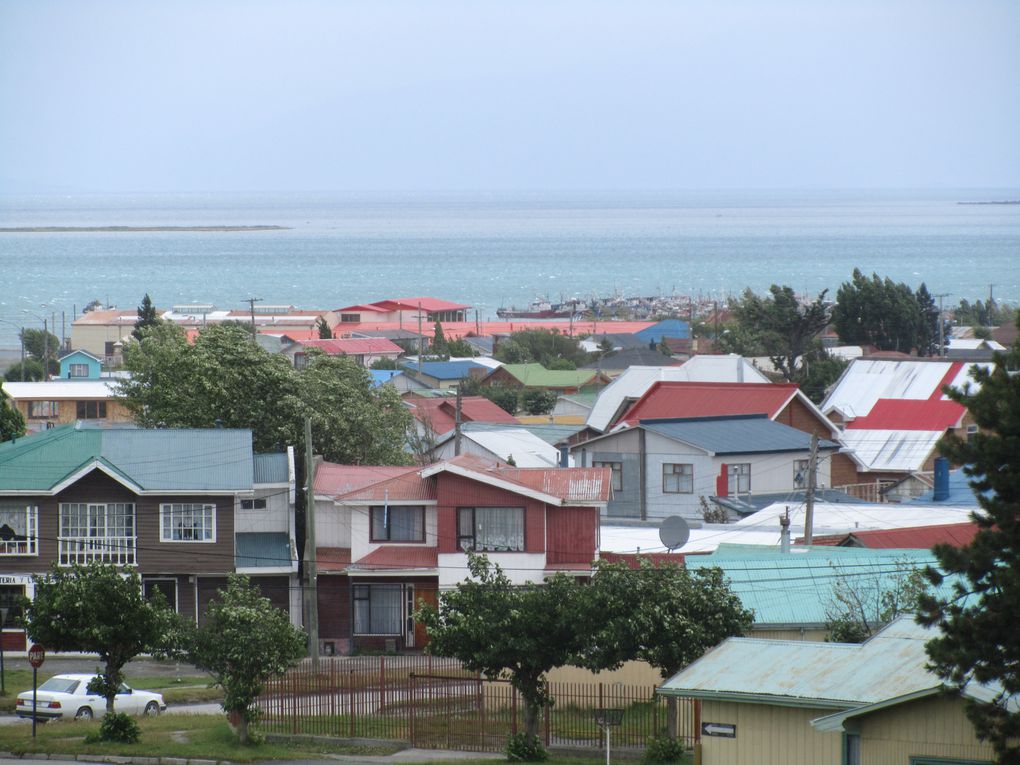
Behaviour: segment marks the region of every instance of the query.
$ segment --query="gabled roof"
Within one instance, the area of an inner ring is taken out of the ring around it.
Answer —
[[[99,469],[137,493],[230,492],[250,490],[253,484],[254,468],[251,431],[226,429],[144,429],[134,428],[100,429],[66,425],[44,431],[32,436],[0,444],[0,493],[16,492],[46,494],[55,493],[92,470]]]
[[[818,545],[853,546],[874,549],[922,549],[929,550],[936,544],[947,544],[958,547],[970,544],[978,530],[977,523],[965,523],[923,526],[899,529],[871,530],[860,530],[847,533],[813,538],[813,544]]]
[[[468,377],[473,369],[489,371],[487,366],[471,361],[424,361],[422,362],[406,363],[402,366],[406,372],[413,375],[419,374],[441,380],[458,380]]]
[[[438,435],[442,435],[454,429],[456,422],[456,401],[447,399],[416,399],[407,403],[412,407],[412,414],[419,420],[429,425]],[[517,419],[488,399],[481,396],[463,396],[461,400],[461,415],[462,423],[475,422],[512,424],[517,425]]]
[[[372,305],[378,306],[384,310],[416,310],[420,309],[429,312],[454,311],[469,309],[469,305],[462,304],[431,297],[408,297],[383,300],[376,302]]]
[[[102,359],[101,359],[87,351],[83,349],[76,349],[66,352],[58,357],[58,361],[63,361],[73,356],[80,355],[87,357],[98,363],[103,364]]]
[[[338,338],[334,339],[324,339],[304,340],[299,344],[304,348],[315,348],[328,355],[344,355],[384,354],[389,353],[398,355],[403,352],[402,348],[386,338]]]
[[[762,414],[773,420],[798,395],[799,386],[793,383],[723,383],[719,382],[659,381],[653,384],[640,399],[625,412],[619,422],[632,425],[643,419],[700,417],[751,414]]]
[[[524,387],[557,388],[582,387],[596,382],[601,374],[597,371],[588,369],[572,370],[550,370],[538,363],[529,363],[525,364],[504,364],[502,369],[519,381]]]
[[[559,460],[559,452],[557,448],[518,424],[516,427],[507,426],[482,429],[466,428],[462,430],[462,438],[473,442],[499,460],[506,462],[512,459],[514,464],[521,467],[556,467]],[[437,440],[439,444],[447,443],[456,436],[452,429]]]
[[[632,366],[647,366],[651,365],[668,366],[678,365],[682,362],[667,355],[658,350],[643,346],[635,348],[628,348],[610,353],[596,361],[583,365],[580,369],[605,370],[619,370],[626,369]]]
[[[925,431],[921,430],[865,429],[848,427],[842,434],[841,440],[850,449],[863,469],[871,471],[908,472],[921,470],[941,439],[946,434],[944,430]]]
[[[791,452],[810,450],[811,435],[786,425],[772,421],[763,415],[735,415],[737,416],[676,419],[641,420],[637,426],[670,439],[690,445],[714,455]],[[840,449],[839,444],[822,438],[817,445],[820,450]]]
[[[317,496],[337,496],[349,493],[370,485],[416,470],[413,466],[355,466],[324,462],[316,468],[314,491]]]
[[[75,400],[109,400],[117,397],[118,386],[116,380],[108,378],[99,380],[93,379],[65,379],[31,382],[1,382],[0,387],[14,401],[36,400],[50,400],[54,401]]]

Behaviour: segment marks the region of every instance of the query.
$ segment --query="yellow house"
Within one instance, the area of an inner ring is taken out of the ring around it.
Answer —
[[[747,638],[728,639],[660,687],[660,694],[702,699],[700,761],[704,765],[989,765],[995,760],[992,745],[978,740],[964,712],[963,698],[947,695],[940,679],[928,671],[924,647],[931,634],[907,617],[900,617],[863,644],[818,643]],[[970,685],[962,695],[990,703],[995,693],[985,686]]]

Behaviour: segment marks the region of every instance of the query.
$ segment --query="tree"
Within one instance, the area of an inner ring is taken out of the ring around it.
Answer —
[[[542,389],[527,389],[521,395],[521,405],[525,412],[530,415],[540,415],[549,414],[554,408],[558,399],[558,395],[553,391]]]
[[[568,368],[575,368],[589,362],[589,354],[581,348],[579,341],[573,337],[549,329],[524,330],[513,332],[508,340],[498,344],[494,357],[505,363],[522,363],[537,362],[548,368],[553,368],[553,364],[561,364],[565,361],[573,365]]]
[[[830,386],[837,381],[849,365],[849,361],[829,354],[823,348],[817,347],[803,356],[800,368],[793,381],[799,384],[802,392],[818,406],[824,399]]]
[[[0,389],[0,442],[8,441],[21,436],[25,434],[25,421],[23,416],[15,407],[11,406],[6,393]]]
[[[473,357],[478,355],[470,344],[465,339],[447,340],[447,352],[450,357],[463,358]]]
[[[508,413],[512,415],[516,415],[519,403],[518,391],[514,388],[503,385],[494,384],[489,386],[483,386],[480,390],[481,394]]]
[[[441,358],[449,358],[450,354],[448,346],[441,323],[437,321],[434,326],[434,332],[430,350],[430,355]]]
[[[30,357],[26,357],[24,361],[14,365],[8,369],[4,376],[7,381],[13,382],[25,380],[26,381],[41,381],[45,376],[45,369],[41,360]]]
[[[162,320],[157,313],[155,308],[148,293],[146,293],[143,298],[141,305],[137,308],[137,320],[134,325],[132,336],[137,340],[141,339],[143,330],[148,327],[154,326]]]
[[[20,335],[27,356],[44,364],[50,375],[59,373],[59,364],[57,358],[60,352],[60,339],[51,332],[39,329],[27,328],[21,330]]]
[[[333,339],[333,332],[323,316],[319,316],[316,321],[316,327],[319,339]]]
[[[223,708],[229,713],[236,713],[239,719],[238,734],[241,745],[249,744],[249,725],[259,720],[259,710],[254,706],[267,680],[284,673],[306,654],[307,636],[303,631],[291,625],[287,614],[274,606],[253,587],[246,576],[231,574],[226,590],[219,590],[218,598],[211,603],[206,611],[204,624],[191,632],[187,654],[188,660],[212,675],[214,684],[224,689]]]
[[[918,308],[918,328],[915,343],[918,355],[924,357],[941,355],[940,337],[939,326],[942,319],[934,298],[927,289],[926,285],[922,282],[915,295]],[[949,333],[944,333],[942,337],[947,337]]]
[[[951,435],[943,440],[942,451],[953,463],[963,465],[982,509],[971,516],[979,528],[971,543],[959,548],[939,544],[933,549],[942,571],[928,570],[928,578],[937,586],[949,575],[958,575],[949,596],[930,595],[921,599],[920,622],[941,632],[926,647],[933,671],[958,689],[971,682],[992,684],[998,692],[992,703],[967,702],[967,712],[979,737],[992,743],[1002,763],[1020,763],[1020,713],[1014,703],[1020,691],[1020,632],[1017,628],[1017,605],[1020,601],[1020,372],[1020,340],[1006,353],[996,354],[994,370],[976,367],[970,372],[976,385],[965,390],[943,389],[950,398],[966,406],[979,429],[966,440]]]
[[[568,662],[569,658],[581,650],[588,637],[578,627],[580,615],[577,610],[580,585],[572,578],[558,573],[540,585],[515,586],[499,567],[484,556],[468,554],[470,578],[452,590],[441,592],[437,607],[420,601],[415,617],[425,626],[430,641],[425,650],[431,654],[458,658],[468,670],[479,672],[490,678],[506,677],[523,698],[525,710],[525,734],[537,736],[540,709],[550,700],[546,678],[547,672]]]
[[[396,370],[400,368],[396,360],[388,357],[379,357],[370,364],[370,369],[377,370]]]
[[[25,628],[32,640],[56,651],[71,651],[98,654],[104,668],[89,689],[105,697],[107,714],[113,711],[114,698],[123,680],[123,666],[142,652],[161,657],[173,652],[180,634],[180,620],[158,593],[151,601],[144,597],[140,577],[136,572],[100,562],[74,566],[69,568],[53,565],[47,575],[33,577],[36,596],[25,604]]]
[[[910,287],[903,283],[896,284],[888,278],[882,280],[876,273],[869,279],[858,269],[854,269],[851,282],[845,282],[838,290],[832,320],[841,342],[845,344],[873,345],[880,350],[891,350],[909,353],[917,344],[921,319],[921,310],[918,301]]]
[[[753,623],[753,613],[743,607],[718,568],[702,568],[690,570],[673,563],[654,564],[646,558],[640,558],[638,568],[631,569],[624,563],[597,563],[582,612],[587,620],[583,628],[592,634],[577,659],[578,663],[595,671],[618,668],[625,660],[642,660],[659,669],[664,679],[668,679],[727,637],[744,634]],[[669,702],[669,737],[676,738],[676,701],[672,696]]]
[[[836,573],[829,602],[826,607],[827,628],[829,632],[826,640],[830,642],[860,643],[872,636],[883,626],[901,614],[916,613],[921,596],[926,592],[927,582],[923,569],[914,565],[908,560],[897,560],[892,565],[892,571],[873,574],[859,569],[847,571],[834,564],[833,568]]]
[[[732,307],[741,333],[732,336],[728,343],[741,343],[744,347],[733,350],[747,354],[748,350],[760,350],[771,358],[773,364],[786,380],[793,381],[800,370],[801,359],[816,343],[816,339],[829,323],[829,312],[823,302],[826,293],[824,289],[812,303],[802,305],[791,287],[771,285],[769,297],[762,298],[749,289],[745,291],[744,296]]]

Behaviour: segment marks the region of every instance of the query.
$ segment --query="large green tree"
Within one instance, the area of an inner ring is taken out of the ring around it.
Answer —
[[[0,389],[0,442],[7,441],[21,436],[25,434],[25,420],[19,411],[11,405],[5,392]]]
[[[19,362],[8,369],[4,376],[6,380],[11,382],[22,381],[41,381],[45,376],[45,369],[42,361],[31,357],[26,357],[23,361]]]
[[[148,293],[143,296],[142,304],[137,308],[137,318],[131,335],[137,340],[141,340],[143,329],[157,325],[161,320],[154,306]]]
[[[617,668],[625,661],[635,659],[644,661],[660,670],[663,679],[668,679],[727,637],[744,634],[752,624],[753,614],[743,606],[718,568],[689,569],[670,562],[657,565],[646,558],[640,558],[636,569],[622,563],[598,563],[585,599],[583,630],[590,634],[576,661],[596,671]],[[669,697],[668,733],[671,738],[676,738],[676,699]]]
[[[524,699],[525,734],[537,736],[540,709],[550,700],[546,675],[551,669],[568,663],[570,657],[581,651],[588,636],[579,626],[581,615],[578,610],[580,585],[572,578],[558,573],[543,584],[515,586],[500,568],[483,556],[469,555],[468,564],[470,579],[441,594],[437,607],[420,602],[416,616],[425,626],[430,640],[425,650],[434,655],[456,657],[469,670],[479,672],[490,678],[505,677]]]
[[[817,338],[829,322],[829,312],[823,301],[827,291],[822,291],[814,301],[806,304],[799,300],[790,286],[771,285],[768,296],[762,297],[748,289],[732,309],[738,328],[721,341],[725,349],[748,355],[768,355],[776,370],[788,381],[794,381],[800,370],[803,357],[817,345]]]
[[[548,329],[514,331],[508,340],[499,343],[493,356],[504,363],[522,363],[537,362],[550,369],[574,369],[590,361],[590,355],[582,349],[579,342],[576,338]]]
[[[890,350],[908,353],[917,345],[922,317],[918,300],[909,286],[903,283],[895,283],[889,278],[882,279],[875,273],[869,279],[858,269],[854,269],[851,281],[843,283],[837,292],[836,303],[832,316],[832,321],[840,340],[845,344],[872,345],[881,350]]]
[[[115,696],[123,680],[123,669],[127,662],[142,653],[158,656],[171,653],[177,648],[176,639],[182,634],[178,616],[168,608],[160,594],[150,601],[144,597],[140,578],[136,572],[97,562],[84,565],[74,565],[68,568],[54,564],[46,575],[33,577],[35,594],[31,601],[26,601],[25,622],[27,633],[32,640],[56,651],[96,653],[104,667],[90,689],[106,698],[107,713],[112,712]]]
[[[917,331],[915,342],[918,355],[924,357],[941,355],[940,336],[939,326],[942,319],[934,298],[927,289],[926,285],[922,282],[915,294],[915,298],[918,308]]]
[[[50,375],[59,373],[59,364],[57,360],[61,352],[59,338],[51,332],[45,330],[32,328],[21,329],[20,336],[27,357],[44,364]]]
[[[992,743],[1002,763],[1020,763],[1020,713],[1015,704],[1020,695],[1020,452],[1020,340],[1005,354],[996,354],[994,370],[977,367],[971,373],[976,385],[963,391],[947,388],[947,395],[966,406],[980,430],[965,440],[951,436],[943,441],[943,453],[953,462],[964,466],[981,508],[972,517],[980,528],[970,544],[957,548],[942,544],[933,548],[942,572],[929,571],[929,579],[938,586],[947,575],[959,575],[950,597],[929,596],[921,599],[920,622],[939,629],[940,635],[926,644],[932,667],[940,676],[959,689],[971,682],[988,684],[1000,690],[993,703],[967,702],[967,712],[979,737]]]
[[[303,631],[291,625],[287,614],[274,606],[244,576],[233,575],[206,611],[204,623],[190,633],[186,653],[188,660],[212,675],[214,683],[224,690],[223,709],[238,715],[240,744],[249,743],[249,725],[260,719],[256,702],[267,680],[284,673],[306,654],[307,637]]]

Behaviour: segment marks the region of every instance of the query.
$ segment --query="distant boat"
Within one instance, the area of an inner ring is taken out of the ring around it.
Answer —
[[[501,319],[542,319],[569,318],[577,313],[576,303],[552,304],[546,299],[537,299],[530,303],[527,309],[521,310],[514,307],[506,308],[501,307],[497,309],[496,314]]]

